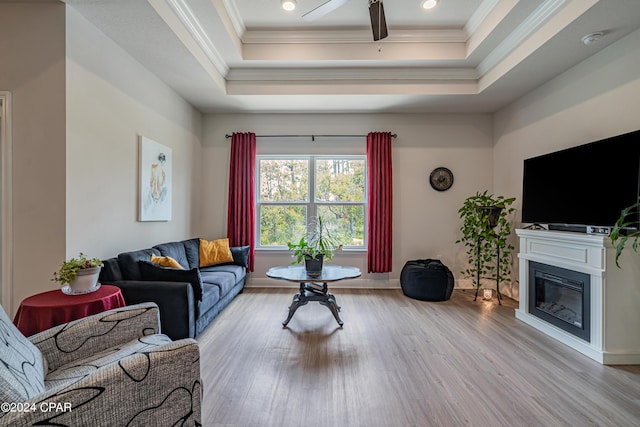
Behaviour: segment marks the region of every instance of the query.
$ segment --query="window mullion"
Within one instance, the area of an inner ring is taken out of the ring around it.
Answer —
[[[309,161],[309,201],[308,208],[307,229],[310,229],[311,225],[312,219],[313,218],[317,217],[316,192],[316,179],[315,181],[316,174],[315,170],[316,164],[315,156],[310,156]]]

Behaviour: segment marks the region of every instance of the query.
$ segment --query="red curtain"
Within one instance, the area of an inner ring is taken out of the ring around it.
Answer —
[[[248,271],[253,271],[254,257],[255,198],[255,174],[256,152],[256,138],[255,133],[248,132],[242,133],[238,132],[232,134],[230,162],[229,189],[227,234],[230,246],[251,246],[248,263]]]
[[[368,273],[379,273],[390,272],[392,268],[392,144],[392,136],[390,132],[370,132],[367,137],[367,146],[366,150],[367,156],[368,180],[368,209],[367,216],[369,237],[368,242]]]

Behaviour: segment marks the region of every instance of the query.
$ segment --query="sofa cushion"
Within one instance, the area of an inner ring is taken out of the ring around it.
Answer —
[[[198,310],[197,317],[200,317],[201,313],[205,313],[215,305],[220,299],[220,288],[214,284],[206,283],[202,283],[203,295],[203,300],[197,303]]]
[[[233,264],[223,264],[221,265],[212,266],[206,267],[202,267],[200,270],[202,274],[213,272],[223,272],[232,273],[235,277],[236,284],[238,282],[246,276],[246,268]]]
[[[229,241],[226,237],[225,239],[218,239],[211,241],[200,239],[199,257],[200,261],[199,266],[203,267],[232,262],[234,259],[229,247]]]
[[[119,262],[123,280],[142,280],[139,264],[138,261],[144,261],[148,262],[151,258],[151,254],[161,255],[157,249],[151,248],[135,251],[122,253],[118,255],[118,262]]]
[[[203,283],[212,284],[218,286],[220,289],[220,296],[223,297],[232,289],[237,282],[234,274],[230,272],[220,271],[202,271],[200,272]]]
[[[189,268],[195,268],[199,267],[199,246],[200,238],[193,238],[186,240],[182,241],[183,245],[184,245],[185,251],[186,256],[189,263]]]
[[[0,308],[0,402],[23,402],[45,391],[44,380],[46,369],[46,361],[39,349],[19,332],[2,308]]]
[[[150,261],[155,264],[162,267],[167,267],[179,269],[185,269],[180,263],[170,256],[157,256],[152,253]]]
[[[122,274],[120,270],[120,266],[116,257],[114,257],[104,260],[103,261],[103,266],[100,272],[99,278],[99,282],[105,284],[112,284],[123,279]]]
[[[191,267],[185,251],[185,247],[183,242],[171,242],[157,245],[156,244],[153,248],[158,250],[162,256],[168,256],[172,258],[178,262],[182,267],[187,268],[194,268]]]
[[[193,289],[194,297],[197,300],[202,300],[202,281],[199,269],[182,270],[157,266],[149,261],[139,260],[139,266],[142,276],[141,280],[150,281],[177,282],[186,282],[190,283]]]

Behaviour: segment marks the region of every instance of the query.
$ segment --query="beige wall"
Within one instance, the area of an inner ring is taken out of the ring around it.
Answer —
[[[334,115],[259,115],[226,114],[206,116],[204,124],[203,173],[203,229],[207,238],[226,236],[226,211],[229,152],[230,142],[224,136],[235,131],[252,131],[258,134],[365,134],[370,131],[390,131],[399,134],[393,145],[394,173],[394,217],[393,272],[389,274],[364,274],[362,279],[353,285],[381,287],[397,286],[401,269],[407,260],[421,258],[441,258],[458,277],[465,261],[455,243],[460,225],[457,210],[466,197],[478,191],[492,190],[492,119],[490,115],[478,114],[404,114],[388,115],[366,114]],[[364,154],[366,138],[321,140],[258,138],[257,147],[258,154],[283,153],[323,153]],[[270,266],[288,264],[292,261],[288,252],[263,251],[256,254],[256,270],[250,278],[249,285],[277,285],[265,278],[264,273]],[[448,166],[455,174],[455,183],[448,192],[435,192],[428,183],[429,173],[437,166]],[[366,272],[366,254],[362,253],[339,253],[332,262],[354,265]]]
[[[159,243],[193,237],[199,234],[198,220],[200,209],[199,187],[202,126],[202,115],[73,9],[67,8],[67,184],[66,250],[67,256],[75,256],[81,251],[92,257],[107,258],[124,251],[148,247]],[[173,152],[173,168],[172,219],[168,222],[138,222],[138,139],[141,134],[171,148]]]
[[[36,293],[57,288],[50,278],[63,259],[76,255],[81,251],[92,257],[108,258],[120,252],[199,235],[200,191],[200,161],[202,130],[202,115],[72,9],[60,2],[0,5],[0,89],[12,93],[13,160],[13,226],[11,299],[2,303],[11,316],[22,299]],[[173,148],[173,217],[171,222],[137,222],[138,166],[138,138],[141,134]]]
[[[496,192],[516,196],[518,209],[521,205],[523,159],[640,129],[640,31],[636,31],[557,77],[495,114],[494,127],[495,136],[494,157],[494,187]],[[511,294],[517,298],[517,286],[513,287]],[[518,211],[517,220],[522,217]]]
[[[65,254],[65,13],[63,4],[0,4],[0,90],[12,92],[12,111],[13,149],[13,208],[11,213],[13,222],[12,265],[13,278],[10,284],[11,301],[2,301],[3,305],[10,315],[24,297],[43,290],[55,288],[49,277]]]

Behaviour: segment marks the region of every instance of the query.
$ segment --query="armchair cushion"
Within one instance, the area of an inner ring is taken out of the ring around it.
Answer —
[[[38,347],[48,362],[48,367],[50,371],[77,360],[86,358],[118,345],[141,337],[159,333],[159,311],[155,303],[143,303],[123,308],[104,312],[60,325],[31,336],[29,340]]]
[[[45,390],[44,380],[47,369],[46,362],[39,349],[19,332],[2,308],[0,308],[0,402],[6,402],[25,401],[41,393]]]

